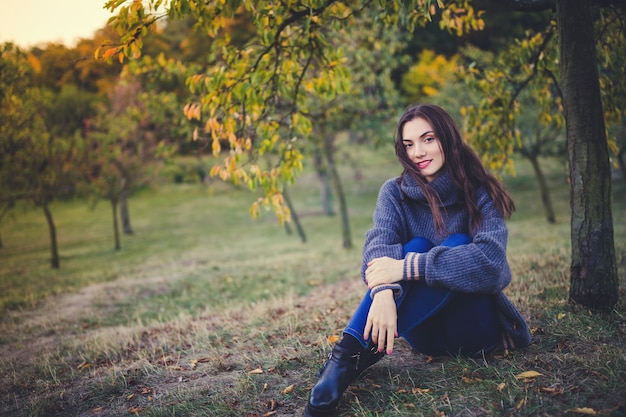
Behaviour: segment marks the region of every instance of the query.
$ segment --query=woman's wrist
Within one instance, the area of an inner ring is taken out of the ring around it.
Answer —
[[[396,283],[391,283],[393,284],[382,284],[375,287],[370,290],[370,295],[371,299],[374,299],[375,295],[382,291],[388,290],[392,290],[394,297],[396,298],[401,296],[403,292],[401,285]]]

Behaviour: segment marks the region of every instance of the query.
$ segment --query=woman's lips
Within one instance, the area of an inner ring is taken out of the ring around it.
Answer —
[[[429,166],[432,161],[433,160],[428,160],[426,161],[422,161],[417,163],[417,165],[420,170],[424,169]]]

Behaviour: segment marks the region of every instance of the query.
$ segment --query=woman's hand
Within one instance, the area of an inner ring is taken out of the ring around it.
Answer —
[[[404,259],[399,260],[388,257],[381,257],[372,260],[368,263],[368,267],[365,272],[366,281],[369,289],[371,289],[379,285],[385,284],[389,284],[403,280],[404,264]]]
[[[397,311],[393,291],[390,289],[380,291],[376,293],[370,307],[364,331],[364,339],[368,340],[371,332],[371,341],[378,346],[378,351],[382,352],[386,345],[386,354],[392,354],[394,343],[394,339],[397,335]]]

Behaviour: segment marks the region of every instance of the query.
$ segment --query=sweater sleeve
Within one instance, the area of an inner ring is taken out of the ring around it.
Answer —
[[[496,294],[506,287],[511,281],[511,274],[506,255],[506,249],[508,233],[504,218],[499,213],[487,193],[483,191],[479,195],[477,203],[482,215],[481,224],[470,243],[454,247],[436,246],[426,253],[419,256],[418,263],[419,279],[425,279],[428,285],[469,293],[477,293]]]
[[[381,187],[373,217],[373,227],[366,233],[363,249],[361,271],[361,277],[365,283],[365,273],[368,263],[374,259],[385,256],[395,259],[403,259],[403,235],[407,228],[403,218],[400,206],[400,191],[394,179],[389,180]]]

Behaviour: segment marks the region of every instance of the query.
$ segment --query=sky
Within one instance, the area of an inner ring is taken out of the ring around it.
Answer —
[[[69,47],[75,46],[80,38],[91,38],[98,29],[104,27],[111,13],[102,7],[107,0],[0,0],[0,44],[6,42],[12,42],[24,48],[47,42],[60,42]]]

